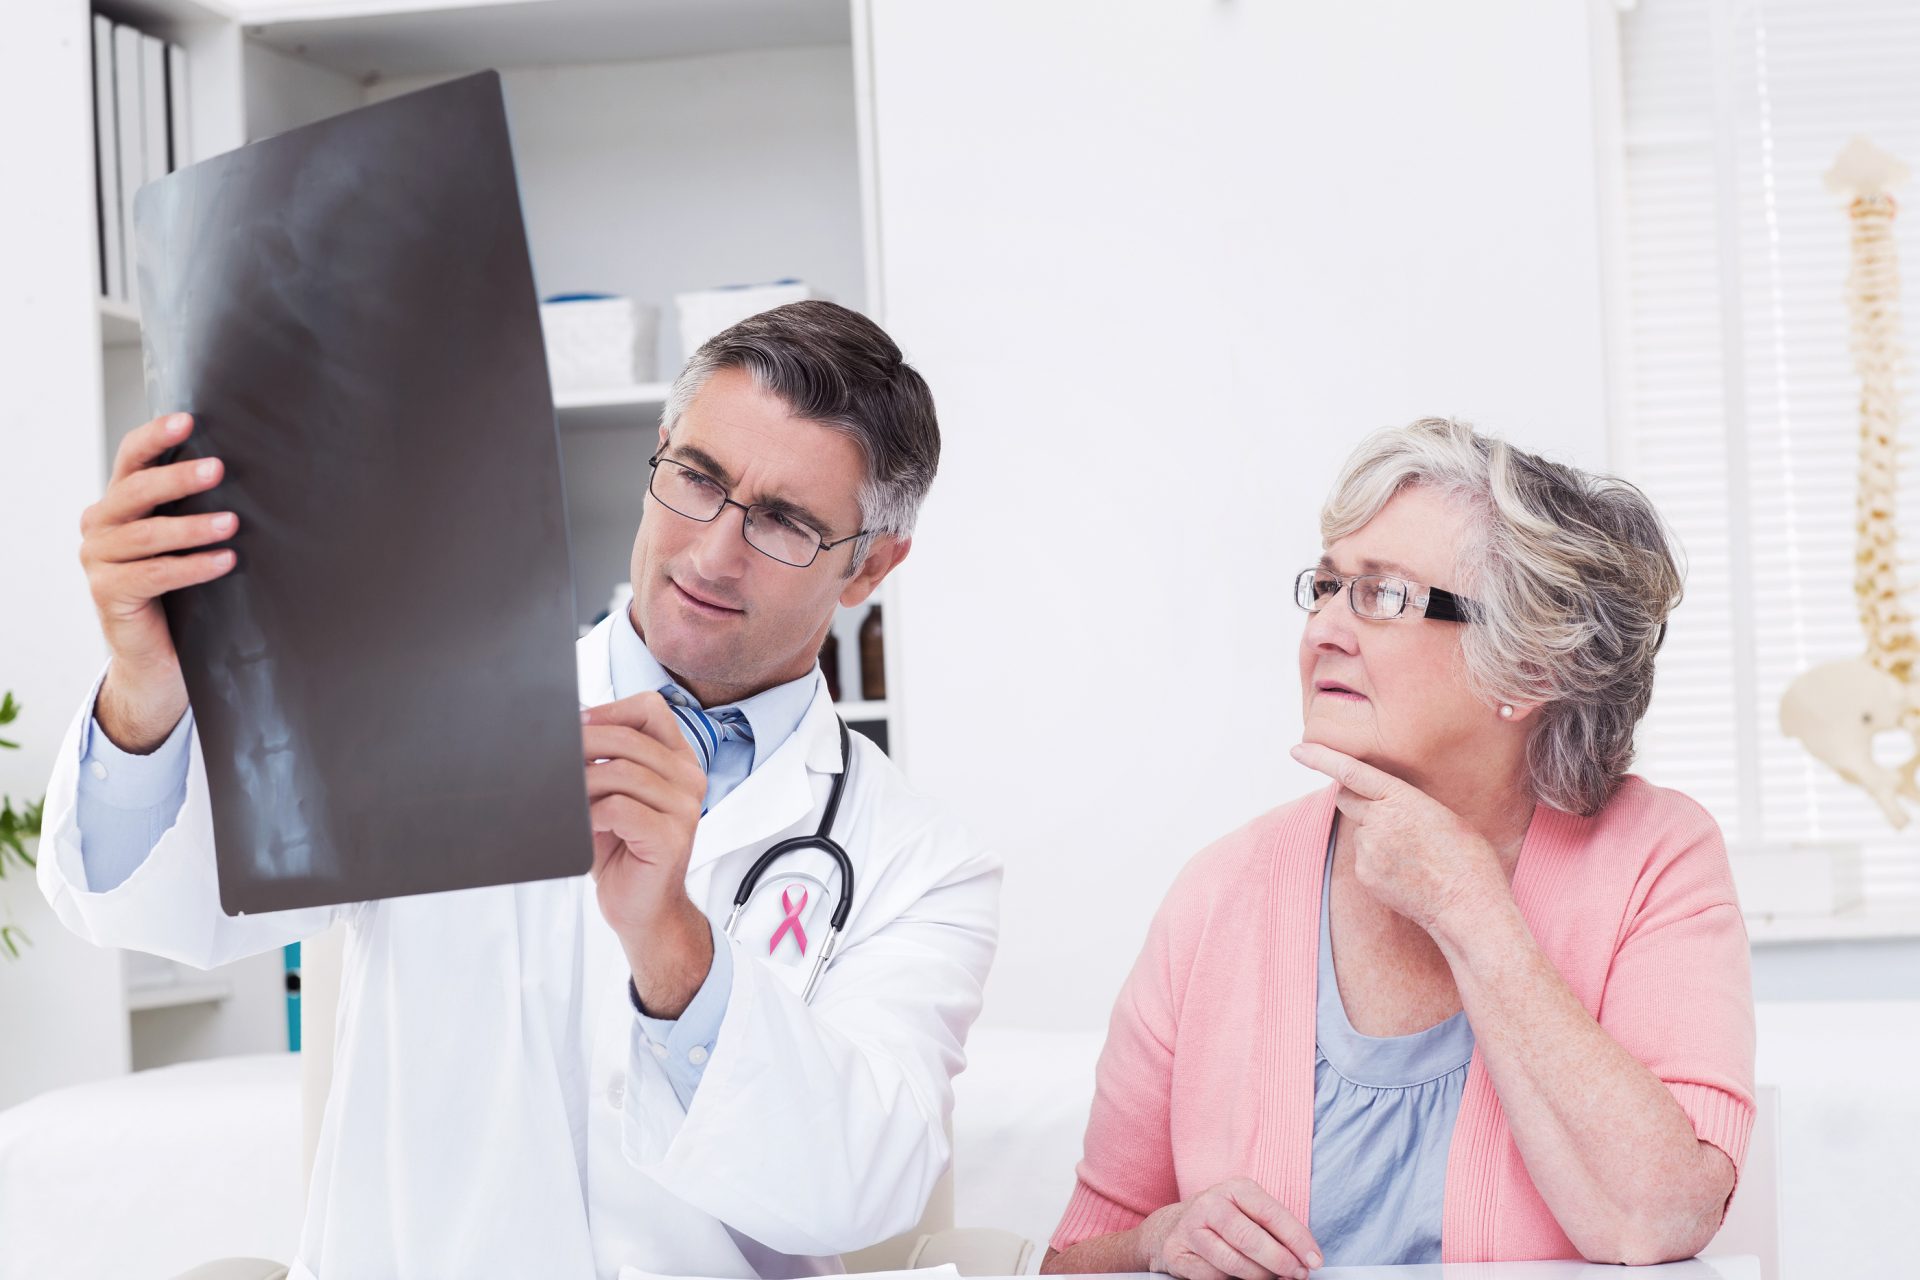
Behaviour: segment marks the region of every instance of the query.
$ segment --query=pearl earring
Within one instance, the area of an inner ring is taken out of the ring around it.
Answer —
[[[1499,710],[1501,718],[1510,720],[1515,715],[1515,708],[1510,704],[1502,704]]]

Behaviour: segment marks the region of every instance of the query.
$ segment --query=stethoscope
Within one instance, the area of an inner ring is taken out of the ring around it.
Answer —
[[[736,922],[769,866],[785,855],[807,849],[820,849],[834,859],[840,874],[840,885],[827,936],[817,952],[801,993],[803,1002],[809,1002],[821,976],[834,954],[852,902],[853,876],[851,861],[845,849],[832,838],[831,832],[851,769],[851,756],[849,730],[844,720],[838,720],[843,768],[833,779],[823,817],[815,833],[786,839],[763,852],[746,873],[739,886],[724,931],[728,938],[733,938]]]

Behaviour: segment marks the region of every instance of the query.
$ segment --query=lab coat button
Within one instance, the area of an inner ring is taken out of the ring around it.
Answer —
[[[608,1087],[606,1097],[610,1106],[615,1109],[619,1109],[622,1105],[624,1097],[624,1083],[621,1079],[615,1078]]]
[[[696,1045],[688,1051],[688,1059],[694,1066],[701,1066],[707,1059],[708,1053],[705,1047]]]
[[[97,780],[104,780],[107,776],[107,771],[106,766],[101,762],[96,760],[89,763],[89,769],[92,776]]]

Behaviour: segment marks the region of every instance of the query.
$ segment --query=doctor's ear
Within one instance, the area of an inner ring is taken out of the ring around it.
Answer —
[[[873,540],[858,568],[847,580],[839,599],[840,606],[851,608],[864,603],[889,573],[905,559],[911,548],[912,538],[890,535],[877,535]]]

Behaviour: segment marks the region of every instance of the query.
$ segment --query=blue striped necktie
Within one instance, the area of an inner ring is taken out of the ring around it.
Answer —
[[[735,740],[752,743],[754,738],[752,727],[738,708],[728,708],[710,715],[679,687],[671,684],[659,690],[674,714],[682,732],[694,749],[704,771],[711,772],[713,761],[722,741]]]

